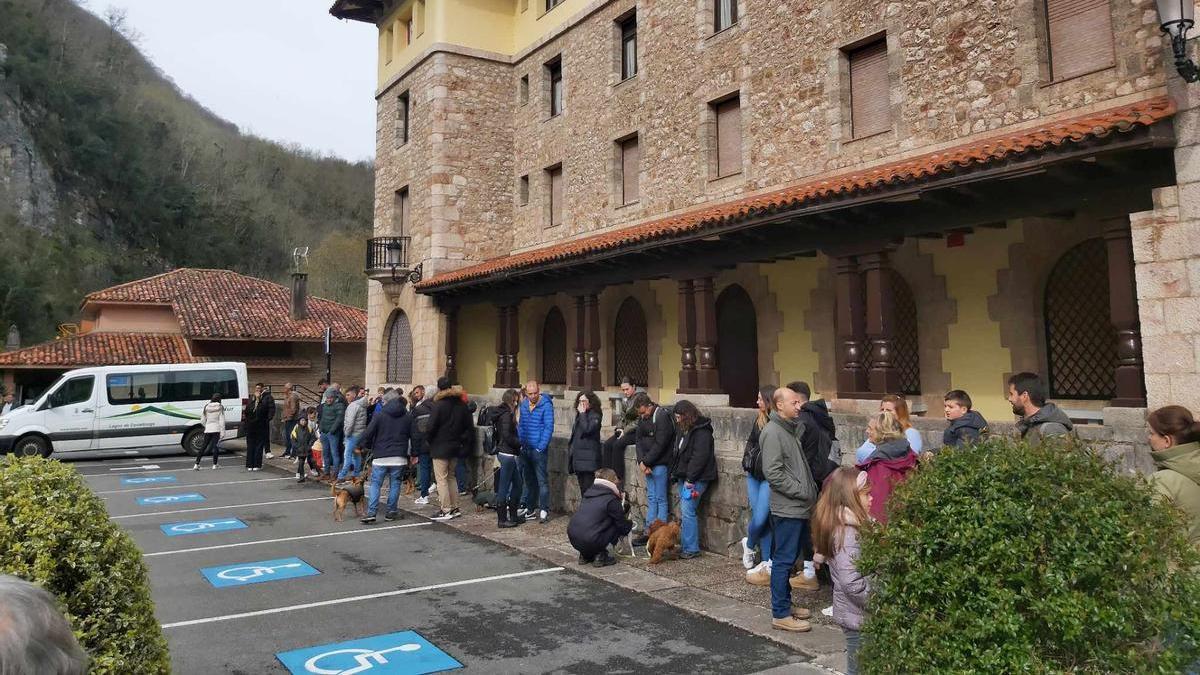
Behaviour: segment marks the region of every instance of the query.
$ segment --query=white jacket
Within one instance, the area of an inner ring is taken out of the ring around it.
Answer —
[[[210,402],[204,406],[201,420],[204,427],[205,433],[221,433],[225,431],[226,424],[223,404],[216,402]]]

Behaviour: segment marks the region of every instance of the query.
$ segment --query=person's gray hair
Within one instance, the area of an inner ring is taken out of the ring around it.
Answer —
[[[89,658],[77,641],[68,622],[59,609],[55,598],[41,587],[13,576],[0,575],[0,675],[83,675],[88,671]]]

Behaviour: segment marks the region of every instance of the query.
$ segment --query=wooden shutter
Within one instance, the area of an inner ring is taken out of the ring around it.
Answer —
[[[562,182],[562,167],[560,166],[549,170],[550,186],[550,226],[556,226],[562,224],[562,203],[563,199]]]
[[[395,191],[393,220],[395,236],[404,236],[406,232],[409,221],[409,192],[407,188]]]
[[[886,131],[891,129],[890,110],[890,87],[888,71],[886,40],[881,40],[853,51],[849,53],[850,70],[852,138],[859,138]]]
[[[523,206],[527,205],[529,200],[529,175],[524,175],[520,177],[519,190],[519,195],[520,205]]]
[[[1061,80],[1113,66],[1115,61],[1110,5],[1109,0],[1046,0],[1050,53],[1051,71],[1053,80]]]
[[[717,171],[718,177],[739,173],[742,169],[742,142],[740,104],[737,96],[716,105],[717,131]]]
[[[622,196],[622,204],[628,204],[639,200],[639,180],[640,152],[638,136],[623,142],[621,148]]]

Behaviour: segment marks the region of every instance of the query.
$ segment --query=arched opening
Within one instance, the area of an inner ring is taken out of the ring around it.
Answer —
[[[899,374],[901,393],[907,395],[919,395],[921,391],[919,352],[918,317],[916,304],[911,288],[899,273],[893,270],[891,274],[895,322],[895,366]]]
[[[716,302],[717,328],[717,362],[721,389],[727,394],[733,407],[755,407],[758,387],[758,341],[756,312],[751,298],[741,286],[736,284],[728,287],[720,294]]]
[[[388,383],[411,383],[413,378],[413,344],[410,323],[404,311],[398,309],[392,314],[388,331],[387,348],[387,362],[386,375]]]
[[[1111,320],[1107,252],[1102,238],[1091,238],[1067,251],[1054,265],[1044,290],[1044,312],[1049,390],[1050,397],[1080,399],[1106,400],[1115,397],[1116,340]]]
[[[648,387],[648,359],[647,355],[648,341],[647,324],[645,314],[639,302],[634,297],[627,297],[619,307],[614,324],[614,355],[612,384],[619,384],[621,377],[629,377],[636,386]]]
[[[567,369],[566,324],[562,312],[555,306],[548,312],[543,326],[541,347],[542,353],[541,382],[548,384],[567,384]]]

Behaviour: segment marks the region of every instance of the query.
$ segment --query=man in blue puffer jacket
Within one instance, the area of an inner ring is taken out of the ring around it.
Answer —
[[[538,381],[532,380],[526,384],[525,391],[528,398],[519,405],[518,433],[522,446],[520,457],[525,481],[524,507],[518,514],[531,518],[536,515],[541,523],[547,522],[549,517],[550,495],[548,480],[548,458],[547,451],[554,429],[554,416],[553,403],[549,397],[541,395]]]

